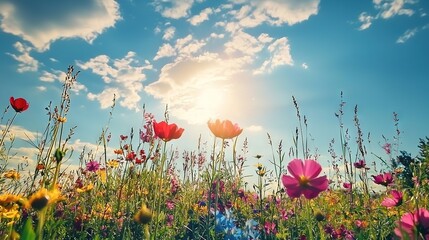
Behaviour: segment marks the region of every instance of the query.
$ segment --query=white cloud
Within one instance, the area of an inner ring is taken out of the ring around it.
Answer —
[[[237,54],[243,54],[252,56],[259,52],[263,49],[264,45],[263,43],[262,43],[256,38],[249,34],[242,31],[235,33],[232,37],[231,41],[227,42],[225,45],[225,52],[230,55]]]
[[[267,48],[270,53],[271,57],[263,62],[262,66],[258,69],[254,71],[254,74],[259,74],[267,72],[271,72],[274,68],[283,65],[293,65],[293,61],[292,57],[290,53],[290,47],[288,41],[289,40],[285,37],[278,39],[271,44]]]
[[[153,3],[157,12],[161,13],[162,16],[169,18],[177,19],[188,16],[190,10],[194,2],[194,0],[155,0]]]
[[[409,29],[402,35],[397,39],[396,43],[404,43],[415,35],[418,31],[418,29],[416,28],[412,29]]]
[[[26,140],[35,141],[38,135],[40,135],[36,132],[33,132],[28,130],[23,127],[15,125],[12,125],[9,129],[9,133],[13,135],[15,139],[19,139]],[[3,130],[7,127],[4,125],[0,125],[0,129]],[[6,136],[5,141],[9,141],[9,137],[7,137]]]
[[[269,34],[263,33],[258,36],[258,40],[263,43],[268,43],[272,42],[273,38],[268,35]]]
[[[248,127],[247,126],[246,131],[251,132],[259,132],[263,130],[263,127],[259,125],[252,125]]]
[[[294,0],[290,1],[276,0],[267,0],[263,1],[253,0],[249,4],[243,5],[239,11],[230,11],[234,16],[242,27],[254,27],[266,22],[269,24],[279,26],[284,24],[293,25],[309,19],[313,15],[317,15],[320,1],[318,0]]]
[[[48,1],[34,2],[25,2],[9,0],[4,0],[0,5],[0,18],[1,22],[0,26],[3,31],[20,37],[29,42],[39,51],[44,51],[48,49],[51,43],[59,39],[70,38],[81,38],[90,43],[107,28],[113,27],[120,18],[119,6],[117,2],[113,0],[71,1],[73,0],[46,2]],[[31,7],[27,6],[31,3]]]
[[[155,61],[162,58],[167,57],[175,56],[176,55],[176,51],[175,50],[171,45],[167,43],[168,44],[164,44],[159,48],[157,53],[155,57],[154,58]]]
[[[376,5],[375,7],[380,9],[380,16],[385,19],[391,18],[392,17],[396,15],[406,15],[411,16],[414,12],[413,10],[404,8],[405,3],[408,2],[412,3],[412,2],[404,0],[400,0],[386,1],[387,0],[383,1]]]
[[[66,73],[62,71],[56,70],[52,70],[52,72],[44,71],[43,70],[42,74],[39,79],[43,82],[50,83],[55,82],[56,80],[62,83],[64,83],[66,77]],[[87,90],[86,86],[81,83],[80,83],[77,79],[71,87],[71,91],[75,93],[77,96],[82,91],[87,91]],[[38,87],[39,90],[46,90],[46,86],[45,88]]]
[[[216,38],[221,39],[225,37],[225,34],[221,34],[211,33],[210,36],[212,38]]]
[[[164,104],[168,104],[171,114],[190,123],[197,123],[202,124],[211,118],[226,114],[225,111],[237,111],[234,107],[234,101],[230,101],[234,81],[231,81],[234,74],[243,70],[245,61],[239,58],[223,59],[217,54],[213,53],[206,53],[196,56],[189,56],[185,58],[177,58],[174,62],[164,65],[160,72],[159,79],[145,87],[145,91],[149,94],[160,100]],[[228,108],[223,107],[228,103]]]
[[[358,30],[364,30],[369,28],[373,22],[373,21],[381,18],[384,19],[389,19],[399,15],[403,15],[410,16],[414,15],[415,11],[411,7],[419,1],[411,0],[373,0],[373,5],[377,12],[373,15],[369,15],[367,12],[363,12],[359,15],[358,19],[361,24]]]
[[[200,14],[194,16],[187,20],[194,26],[198,25],[203,22],[209,19],[209,14],[210,16],[213,12],[214,11],[210,8],[206,8],[200,12]]]
[[[309,67],[307,63],[302,63],[302,65],[301,65],[303,69],[308,69]]]
[[[43,92],[47,91],[47,87],[45,86],[39,86],[35,87],[40,91]]]
[[[369,15],[365,12],[363,12],[359,15],[358,19],[360,23],[361,22],[362,23],[360,27],[359,26],[359,30],[363,30],[367,29],[371,26],[372,22],[374,19],[375,18]]]
[[[101,108],[104,109],[111,106],[114,95],[121,106],[130,109],[138,111],[140,109],[139,102],[141,98],[139,94],[143,89],[143,82],[146,78],[144,71],[152,69],[154,67],[147,61],[142,65],[135,57],[135,53],[130,51],[124,58],[111,60],[107,55],[100,55],[91,59],[85,63],[77,62],[77,65],[84,70],[90,69],[95,74],[101,76],[106,85],[103,91],[99,93],[95,93],[89,92],[87,95],[88,99],[99,101]]]
[[[174,36],[176,29],[177,28],[170,26],[172,27],[168,27],[164,32],[163,39],[166,40],[171,40]]]
[[[44,72],[43,70],[42,75],[39,79],[43,82],[55,82],[56,79],[59,79],[57,75],[56,74],[45,71]]]
[[[33,71],[37,71],[39,66],[39,62],[31,56],[30,55],[30,51],[33,49],[30,47],[25,45],[20,42],[16,42],[14,45],[15,49],[21,54],[17,55],[10,53],[6,53],[9,55],[19,62],[17,71],[21,73],[26,72]]]

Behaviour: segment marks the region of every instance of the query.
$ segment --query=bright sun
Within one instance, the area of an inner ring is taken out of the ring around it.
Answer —
[[[196,98],[196,103],[195,101],[194,106],[196,113],[195,120],[199,122],[207,122],[210,118],[214,118],[218,117],[224,113],[228,109],[225,109],[225,105],[227,98],[226,90],[219,88],[206,88],[200,92],[200,94]]]

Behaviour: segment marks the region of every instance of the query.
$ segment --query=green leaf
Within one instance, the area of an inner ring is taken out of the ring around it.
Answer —
[[[21,240],[34,240],[36,239],[36,235],[34,230],[33,227],[32,222],[30,218],[28,218],[26,222],[23,230],[21,234]]]

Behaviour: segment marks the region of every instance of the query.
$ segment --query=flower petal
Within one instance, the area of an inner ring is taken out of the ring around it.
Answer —
[[[320,164],[316,161],[315,160],[307,159],[304,163],[304,175],[309,179],[311,179],[317,177],[320,173],[322,169]]]
[[[290,174],[294,177],[298,179],[304,174],[304,164],[302,160],[300,159],[295,159],[290,162],[289,163],[287,167]]]

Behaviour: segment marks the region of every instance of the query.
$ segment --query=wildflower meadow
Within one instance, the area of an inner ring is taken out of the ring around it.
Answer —
[[[381,149],[385,154],[381,156],[367,153],[356,106],[354,114],[354,124],[357,136],[353,138],[343,124],[343,101],[336,116],[339,121],[340,141],[330,142],[328,166],[322,166],[319,157],[307,148],[307,119],[301,116],[297,101],[293,98],[299,125],[294,136],[284,136],[293,140],[290,149],[286,149],[283,142],[275,143],[268,133],[267,148],[272,149],[272,156],[248,156],[248,143],[251,139],[241,138],[243,129],[231,119],[207,119],[207,131],[211,133],[212,139],[200,139],[195,150],[180,150],[180,139],[187,131],[173,122],[167,111],[163,117],[146,112],[138,133],[110,133],[108,127],[100,129],[97,151],[72,153],[69,144],[75,129],[66,122],[71,105],[70,91],[79,76],[71,65],[65,77],[59,103],[54,101],[47,107],[47,116],[41,108],[41,117],[47,117],[47,125],[37,141],[28,144],[37,149],[37,156],[27,156],[33,160],[31,164],[19,165],[13,162],[15,137],[13,129],[15,119],[24,117],[32,102],[24,96],[1,96],[0,106],[5,108],[0,124],[0,239],[261,239],[429,239],[429,138],[421,136],[418,155],[412,156],[395,143],[386,141]],[[248,164],[250,158],[259,161],[257,165]],[[398,117],[394,113],[393,124],[397,127]],[[69,164],[74,162],[77,168],[69,169]]]

